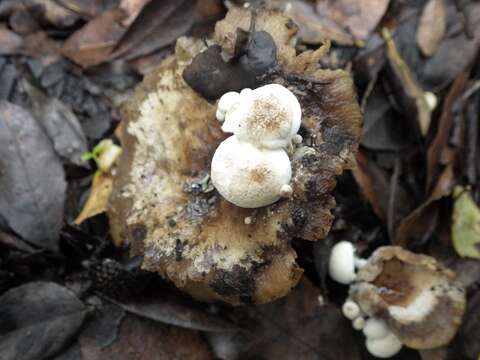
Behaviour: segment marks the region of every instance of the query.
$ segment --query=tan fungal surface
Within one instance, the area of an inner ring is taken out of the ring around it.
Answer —
[[[220,142],[226,138],[215,116],[216,107],[194,92],[183,80],[182,73],[194,56],[204,49],[203,41],[184,38],[178,39],[175,55],[169,58],[155,71],[147,76],[123,109],[122,153],[114,183],[108,211],[115,242],[129,245],[133,255],[144,255],[143,268],[160,274],[199,299],[224,301],[232,304],[264,303],[286,295],[299,281],[302,271],[295,262],[296,254],[290,245],[294,237],[315,241],[326,237],[332,221],[331,209],[335,204],[331,192],[336,185],[335,177],[353,166],[361,129],[361,116],[350,74],[346,72],[317,69],[318,60],[325,49],[296,56],[290,44],[295,28],[289,18],[265,10],[257,15],[256,31],[269,31],[276,41],[280,70],[267,78],[264,83],[280,83],[294,92],[303,107],[302,132],[305,146],[292,155],[292,178],[293,196],[266,207],[254,209],[241,208],[227,202],[215,190],[209,191],[208,176],[213,155]],[[250,12],[238,9],[229,12],[226,19],[217,24],[214,39],[226,49],[235,42],[237,26],[247,31],[250,24]],[[263,173],[251,173],[251,179],[262,180]]]
[[[386,321],[390,328],[400,339],[404,345],[417,349],[427,349],[439,347],[449,343],[458,329],[465,309],[466,295],[462,285],[457,281],[454,273],[445,268],[434,259],[428,256],[415,254],[401,248],[393,246],[386,246],[376,250],[370,258],[366,266],[360,269],[357,276],[357,282],[350,287],[350,295],[368,315],[380,317]]]

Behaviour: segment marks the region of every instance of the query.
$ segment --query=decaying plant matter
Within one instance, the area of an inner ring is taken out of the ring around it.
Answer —
[[[202,300],[220,300],[234,304],[267,302],[286,295],[301,277],[302,271],[296,263],[296,254],[290,245],[293,238],[315,241],[326,237],[332,221],[331,209],[336,205],[331,193],[336,183],[335,177],[353,166],[360,135],[362,119],[351,77],[346,71],[318,69],[318,61],[327,47],[297,55],[291,43],[297,29],[289,18],[271,11],[258,11],[255,21],[255,30],[251,28],[251,12],[234,8],[216,27],[213,45],[207,48],[202,40],[182,38],[177,41],[175,55],[169,58],[138,87],[134,96],[123,109],[123,149],[110,201],[109,212],[113,236],[117,243],[126,243],[131,246],[132,254],[144,256],[143,268],[161,274],[192,295]],[[194,69],[208,80],[208,94],[196,92],[184,79],[183,74],[186,68],[186,79],[192,62],[197,63],[209,55],[221,54],[223,61],[218,63],[220,73],[236,68],[239,74],[249,74],[250,78],[238,76],[259,86],[270,83],[281,83],[294,93],[301,103],[303,115],[300,133],[305,141],[291,156],[293,196],[266,207],[255,209],[240,208],[227,202],[213,189],[209,180],[210,164],[215,148],[226,138],[215,115],[216,107],[211,101],[228,91],[237,91],[246,85],[230,79],[231,88],[218,88],[228,86],[229,82],[215,84],[199,66]],[[241,42],[246,33],[249,40],[274,41],[273,61],[257,72],[250,65],[252,41]],[[239,46],[247,50],[245,55],[238,51]]]

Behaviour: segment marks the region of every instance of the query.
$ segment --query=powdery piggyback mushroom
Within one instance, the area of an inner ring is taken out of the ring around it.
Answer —
[[[412,253],[399,247],[391,246],[385,246],[377,249],[368,260],[366,264],[359,269],[355,281],[350,287],[350,298],[358,304],[363,312],[374,319],[382,319],[403,344],[414,349],[429,349],[438,347],[448,344],[455,334],[461,322],[466,302],[466,294],[461,284],[455,280],[455,274],[441,265],[432,257]],[[378,327],[371,326],[372,330]]]
[[[220,52],[232,55],[239,33],[250,30],[251,12],[243,9],[232,9],[216,27],[213,46],[206,49],[203,41],[183,38],[177,41],[175,55],[165,60],[157,70],[147,76],[123,109],[123,149],[114,183],[108,212],[114,239],[131,247],[133,255],[143,255],[143,269],[157,272],[197,298],[205,300],[219,300],[234,304],[264,303],[286,295],[301,277],[302,271],[295,262],[296,254],[290,244],[294,237],[317,241],[325,237],[331,225],[334,202],[331,192],[336,184],[335,177],[353,165],[361,131],[361,115],[351,77],[347,72],[317,69],[323,50],[297,55],[291,44],[296,28],[289,18],[271,11],[259,11],[255,20],[256,39],[267,42],[272,38],[277,52],[267,51],[268,56],[275,54],[276,58],[263,62],[258,71],[269,65],[270,69],[259,77],[254,72],[247,80],[256,84],[229,89],[230,79],[226,79],[220,92],[213,81],[205,83],[210,100],[231,91],[239,92],[245,87],[257,88],[266,84],[281,84],[293,92],[303,109],[302,122],[303,147],[292,155],[291,168],[292,197],[255,209],[245,209],[228,202],[215,190],[211,191],[208,177],[214,152],[226,137],[216,117],[226,117],[228,108],[237,100],[234,96],[219,107],[197,92],[185,80],[184,72],[195,62],[200,62],[202,54],[216,57],[214,62],[206,62],[214,76],[217,64],[220,69],[235,67],[218,57]],[[206,75],[199,66],[188,73],[194,78]],[[240,74],[249,72],[249,58],[241,63]],[[251,55],[262,53],[261,49]]]

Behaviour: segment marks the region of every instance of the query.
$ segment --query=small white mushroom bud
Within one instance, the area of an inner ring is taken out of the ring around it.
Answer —
[[[355,330],[362,330],[364,327],[366,322],[364,317],[360,316],[353,320],[352,325]]]
[[[402,348],[402,344],[396,335],[390,332],[387,336],[381,339],[375,339],[367,338],[365,343],[366,347],[370,354],[376,357],[381,358],[388,358],[393,356],[399,352]]]
[[[352,243],[347,241],[341,241],[332,248],[329,260],[329,273],[332,278],[336,281],[343,284],[348,284],[352,283],[355,279],[356,275],[355,270],[355,249]]]
[[[385,321],[381,319],[373,317],[371,317],[366,321],[365,326],[363,329],[363,332],[366,337],[373,340],[376,339],[376,340],[384,338],[390,333],[390,331]]]
[[[213,185],[226,200],[240,207],[249,208],[256,208],[269,205],[279,200],[282,193],[282,188],[290,182],[292,173],[290,161],[285,151],[281,149],[277,150],[260,149],[249,143],[239,141],[236,136],[231,136],[220,144],[213,157],[211,167],[211,177]]]
[[[342,311],[345,317],[351,320],[353,320],[361,316],[362,314],[358,304],[350,300],[348,300],[343,304],[342,309]]]
[[[236,124],[231,121],[225,121],[226,116],[229,111],[233,111],[240,100],[240,94],[232,91],[233,92],[228,92],[223,95],[219,100],[217,107],[216,115],[217,119],[221,122],[225,122],[222,127],[223,132],[233,132],[235,128]]]

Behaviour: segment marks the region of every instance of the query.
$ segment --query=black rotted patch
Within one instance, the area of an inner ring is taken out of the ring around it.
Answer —
[[[308,218],[308,213],[306,209],[302,208],[296,208],[292,213],[292,218],[295,228],[301,228],[305,225]]]
[[[216,279],[211,286],[216,293],[222,296],[239,296],[244,303],[250,303],[252,302],[251,298],[255,290],[255,277],[254,270],[248,270],[236,264],[231,271],[225,271],[221,270],[217,271]]]
[[[276,67],[277,61],[277,51],[275,43],[273,39],[269,33],[263,31],[247,33],[239,30],[239,36],[237,36],[236,53],[234,57],[228,61],[224,61],[221,54],[222,50],[220,46],[216,45],[210,46],[203,52],[197,55],[189,66],[184,69],[183,76],[188,85],[207,99],[212,100],[216,100],[225,93],[231,91],[239,91],[245,88],[255,88],[261,85],[260,77]],[[249,34],[246,36],[242,34]]]
[[[137,242],[142,242],[146,237],[147,233],[147,229],[145,225],[141,224],[134,224],[131,228],[131,237],[132,235],[134,241]]]
[[[180,239],[176,239],[175,250],[175,259],[177,262],[182,260],[184,245]]]

